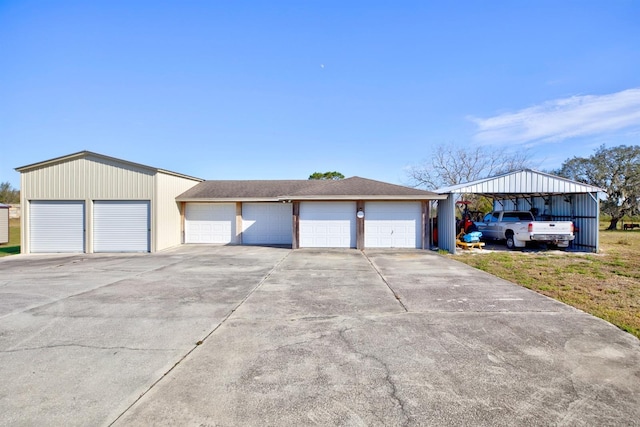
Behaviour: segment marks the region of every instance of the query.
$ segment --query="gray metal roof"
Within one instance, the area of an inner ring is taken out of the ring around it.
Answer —
[[[358,177],[353,177],[342,180],[238,180],[205,181],[198,184],[177,197],[177,201],[237,201],[258,200],[262,201],[299,200],[334,200],[338,199],[401,200],[431,200],[444,198],[444,196],[431,192]]]
[[[190,179],[196,181],[203,181],[203,179],[179,173],[164,169],[158,168],[129,161],[85,150],[82,151],[59,157],[19,167],[15,168],[16,171],[23,172],[48,166],[54,164],[65,162],[81,158],[87,158],[102,159],[147,170],[154,172],[158,172],[183,178]]]
[[[512,194],[523,195],[541,195],[556,194],[589,193],[606,192],[602,188],[574,181],[553,175],[529,169],[516,171],[467,183],[441,188],[434,191],[439,194],[458,193],[496,195]]]

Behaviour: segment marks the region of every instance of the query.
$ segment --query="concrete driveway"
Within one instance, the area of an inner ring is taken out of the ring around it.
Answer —
[[[184,246],[164,253],[137,255],[16,256],[0,259],[0,425],[192,425],[199,426],[274,425],[631,425],[640,423],[640,341],[607,323],[562,304],[428,251],[291,250],[261,247]]]

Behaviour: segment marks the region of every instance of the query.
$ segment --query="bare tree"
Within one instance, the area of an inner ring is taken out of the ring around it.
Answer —
[[[411,185],[432,190],[445,186],[455,185],[530,167],[530,154],[528,150],[519,148],[512,152],[502,149],[492,149],[482,146],[469,147],[450,144],[441,144],[432,148],[429,159],[420,164],[411,166],[407,172]]]

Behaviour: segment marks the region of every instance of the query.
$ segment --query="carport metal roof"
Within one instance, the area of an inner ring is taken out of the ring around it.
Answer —
[[[517,195],[521,197],[542,196],[562,194],[591,193],[606,192],[601,188],[530,169],[525,169],[518,171],[512,172],[467,183],[442,188],[434,191],[440,194],[452,193],[459,194],[482,194],[496,198],[500,198],[506,195]]]
[[[439,247],[455,254],[456,248],[456,215],[455,202],[461,194],[481,194],[492,198],[503,206],[505,201],[509,201],[507,210],[519,210],[518,203],[524,199],[529,199],[529,206],[534,207],[534,200],[544,199],[545,206],[552,199],[559,199],[567,201],[570,207],[552,216],[556,220],[572,220],[581,230],[573,244],[597,252],[599,239],[598,234],[600,193],[605,193],[605,189],[530,169],[524,169],[467,183],[441,188],[434,191],[439,194],[447,196],[447,200],[438,203]]]

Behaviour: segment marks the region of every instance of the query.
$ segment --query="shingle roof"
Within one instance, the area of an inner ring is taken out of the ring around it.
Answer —
[[[325,185],[314,187],[309,187],[305,188],[293,195],[300,196],[397,196],[426,197],[435,196],[435,193],[429,192],[422,190],[359,177],[353,177],[342,180],[330,181],[323,181]]]
[[[312,186],[321,181],[283,180],[208,180],[198,184],[176,198],[179,200],[204,199],[243,199],[260,198],[278,200],[279,196],[294,193],[305,187]]]
[[[436,193],[358,177],[352,177],[342,180],[329,181],[325,180],[251,180],[205,181],[195,186],[176,198],[179,201],[244,201],[248,200],[277,201],[290,199],[297,200],[371,199],[408,200],[428,200],[444,198]]]

